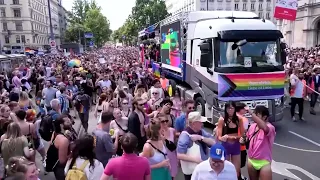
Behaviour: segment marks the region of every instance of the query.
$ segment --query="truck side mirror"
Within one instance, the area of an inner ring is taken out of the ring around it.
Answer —
[[[280,55],[281,61],[283,65],[286,63],[286,57],[287,55],[285,49],[287,48],[287,44],[282,42],[280,44]]]
[[[201,53],[200,61],[200,65],[201,67],[205,67],[210,68],[212,66],[213,56],[212,52],[212,48],[211,44],[207,42],[204,42],[199,45]]]

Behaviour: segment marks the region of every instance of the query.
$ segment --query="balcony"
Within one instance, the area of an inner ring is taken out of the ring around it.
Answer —
[[[256,2],[256,0],[250,0],[250,2]]]
[[[239,2],[241,0],[234,0],[234,2]]]

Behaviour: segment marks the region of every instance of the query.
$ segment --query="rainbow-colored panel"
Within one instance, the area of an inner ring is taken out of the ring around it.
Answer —
[[[239,74],[218,74],[218,96],[220,100],[228,101],[231,100],[235,101],[238,100],[243,100],[266,99],[273,99],[281,97],[284,95],[284,91],[285,73],[283,72],[275,73],[261,73]]]
[[[152,63],[152,70],[154,74],[155,77],[160,78],[160,65],[156,63]]]

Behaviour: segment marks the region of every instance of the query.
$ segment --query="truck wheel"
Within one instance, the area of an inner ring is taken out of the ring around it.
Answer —
[[[201,115],[204,116],[205,116],[205,102],[203,98],[202,97],[198,97],[195,99],[195,103],[196,107],[195,107],[198,112],[201,112]]]

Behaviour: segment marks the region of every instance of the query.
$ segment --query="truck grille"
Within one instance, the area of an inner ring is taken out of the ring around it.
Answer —
[[[242,101],[242,103],[244,103],[252,110],[254,110],[256,106],[264,106],[268,108],[268,100],[258,100],[254,101]],[[251,124],[252,123],[251,116],[248,112],[247,114],[246,112],[245,117],[249,118],[249,124]]]
[[[250,109],[254,110],[256,106],[264,106],[268,108],[268,100],[257,100],[253,101],[240,101],[243,103],[247,105]]]

